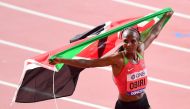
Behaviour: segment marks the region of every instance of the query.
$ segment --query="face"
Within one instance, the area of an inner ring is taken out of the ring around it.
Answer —
[[[132,30],[128,29],[124,31],[122,35],[124,43],[123,47],[129,52],[133,52],[137,50],[140,38],[140,36],[138,32],[134,30]]]

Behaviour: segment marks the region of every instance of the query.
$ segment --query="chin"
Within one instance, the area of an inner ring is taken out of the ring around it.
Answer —
[[[134,53],[136,51],[128,49],[127,49],[125,50],[129,53]]]
[[[134,51],[127,49],[125,50],[130,53]]]

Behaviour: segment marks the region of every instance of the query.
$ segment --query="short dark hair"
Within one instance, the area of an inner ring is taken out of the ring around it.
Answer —
[[[139,31],[138,27],[132,27],[124,29],[121,33],[121,38],[124,38],[122,36],[124,32],[124,31],[128,30],[138,33],[139,37],[139,41],[140,39],[140,37],[141,35]]]

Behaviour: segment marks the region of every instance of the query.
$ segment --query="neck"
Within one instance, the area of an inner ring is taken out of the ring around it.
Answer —
[[[137,51],[129,52],[125,51],[125,54],[128,59],[137,60]]]

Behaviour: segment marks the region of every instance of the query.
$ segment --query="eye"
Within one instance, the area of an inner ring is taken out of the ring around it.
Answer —
[[[130,41],[133,43],[134,43],[138,42],[135,40]]]
[[[124,43],[127,44],[129,42],[126,40],[124,40]]]

